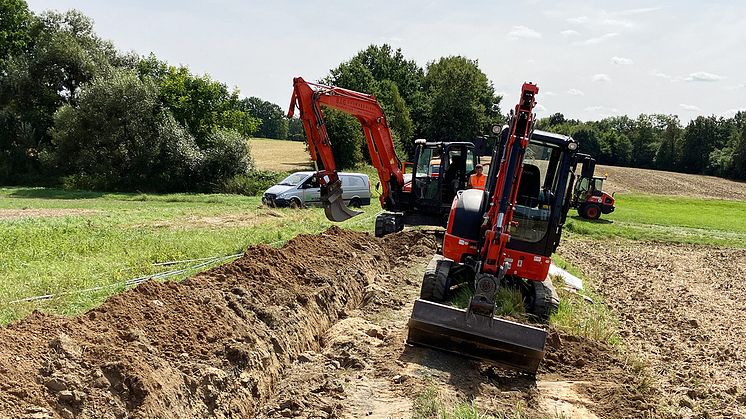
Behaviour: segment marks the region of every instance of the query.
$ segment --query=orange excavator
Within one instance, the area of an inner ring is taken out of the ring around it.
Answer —
[[[321,187],[321,200],[328,219],[339,223],[360,213],[348,208],[342,200],[341,185],[331,146],[324,122],[322,106],[336,109],[354,116],[361,123],[372,164],[377,170],[382,188],[380,202],[384,212],[376,217],[375,235],[379,237],[403,229],[404,225],[422,225],[445,226],[452,201],[457,191],[465,188],[470,175],[478,162],[472,142],[430,142],[423,140],[415,140],[415,154],[412,173],[405,175],[403,165],[395,153],[393,139],[384,113],[374,96],[337,87],[310,83],[299,77],[293,80],[294,87],[288,117],[292,117],[296,107],[300,110],[300,118],[304,125],[309,151],[316,166]]]
[[[440,196],[436,207],[447,197],[446,228],[441,254],[435,255],[426,269],[421,288],[420,298],[416,300],[409,323],[408,342],[486,360],[515,369],[535,373],[544,354],[547,334],[542,328],[498,318],[495,313],[499,288],[507,287],[521,291],[527,314],[539,321],[546,321],[560,303],[548,275],[552,253],[556,250],[570,205],[577,163],[577,143],[570,137],[535,130],[533,110],[538,87],[526,82],[508,125],[493,127],[493,133],[501,138],[493,153],[485,190],[458,188],[449,197]],[[405,182],[382,111],[372,96],[338,88],[311,84],[296,77],[289,116],[297,105],[300,109],[312,157],[323,165],[319,175],[326,190],[322,189],[327,217],[336,222],[356,215],[342,204],[339,182],[320,107],[324,105],[352,113],[362,124],[374,164],[385,187],[380,202],[386,210],[403,210],[414,216],[424,211],[423,187],[435,178],[440,186],[452,179],[440,170],[436,174],[432,169],[434,161],[464,169],[459,160],[448,157],[469,157],[468,152],[435,159],[425,151],[448,147],[442,144],[418,140],[414,171],[411,181]],[[450,305],[454,293],[465,286],[473,287],[473,296],[464,310]]]

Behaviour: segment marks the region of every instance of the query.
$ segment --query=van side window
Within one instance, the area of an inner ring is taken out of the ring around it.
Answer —
[[[362,178],[356,176],[350,178],[350,186],[359,187],[364,187],[365,185],[364,180],[363,182]]]
[[[303,188],[318,188],[320,187],[318,179],[315,174],[306,180],[303,185]]]

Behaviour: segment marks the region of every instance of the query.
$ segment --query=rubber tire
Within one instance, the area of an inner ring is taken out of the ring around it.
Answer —
[[[601,214],[601,208],[596,204],[590,204],[585,206],[584,210],[585,216],[584,218],[595,220],[599,219]]]
[[[450,279],[448,273],[453,262],[440,255],[435,255],[426,268],[421,288],[420,298],[427,301],[438,302],[438,303],[446,301],[450,287]]]
[[[529,304],[526,308],[528,314],[536,320],[543,323],[548,322],[550,316],[558,310],[560,301],[551,279],[547,279],[541,282],[537,281],[531,281],[533,294]]]
[[[302,208],[302,204],[297,198],[293,198],[290,200],[289,207],[293,209],[297,209]]]
[[[358,198],[354,198],[350,200],[349,205],[351,207],[356,208],[360,208],[362,205],[362,203],[360,199]]]
[[[374,234],[375,237],[382,237],[385,235],[384,228],[384,223],[383,219],[379,216],[377,216],[375,221]]]

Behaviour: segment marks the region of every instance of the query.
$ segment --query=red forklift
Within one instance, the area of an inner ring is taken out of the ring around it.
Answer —
[[[579,153],[577,156],[578,163],[582,163],[582,168],[581,175],[575,184],[572,196],[571,207],[577,210],[579,215],[583,218],[593,220],[599,219],[602,214],[609,214],[615,210],[615,199],[613,195],[603,191],[603,183],[607,177],[595,176],[595,159],[588,155]]]

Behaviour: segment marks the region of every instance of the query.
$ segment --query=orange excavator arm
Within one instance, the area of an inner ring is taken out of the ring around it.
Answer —
[[[300,76],[293,80],[293,92],[287,117],[292,117],[296,106],[300,111],[300,118],[303,124],[311,156],[317,166],[317,176],[321,186],[321,199],[327,218],[333,221],[343,221],[361,213],[348,209],[342,200],[342,188],[323,116],[322,105],[350,114],[356,117],[362,126],[371,160],[378,173],[382,186],[381,203],[384,208],[392,198],[391,188],[403,188],[404,182],[401,162],[396,156],[392,137],[384,113],[374,96],[337,87],[306,82]],[[320,162],[323,168],[318,168]]]

